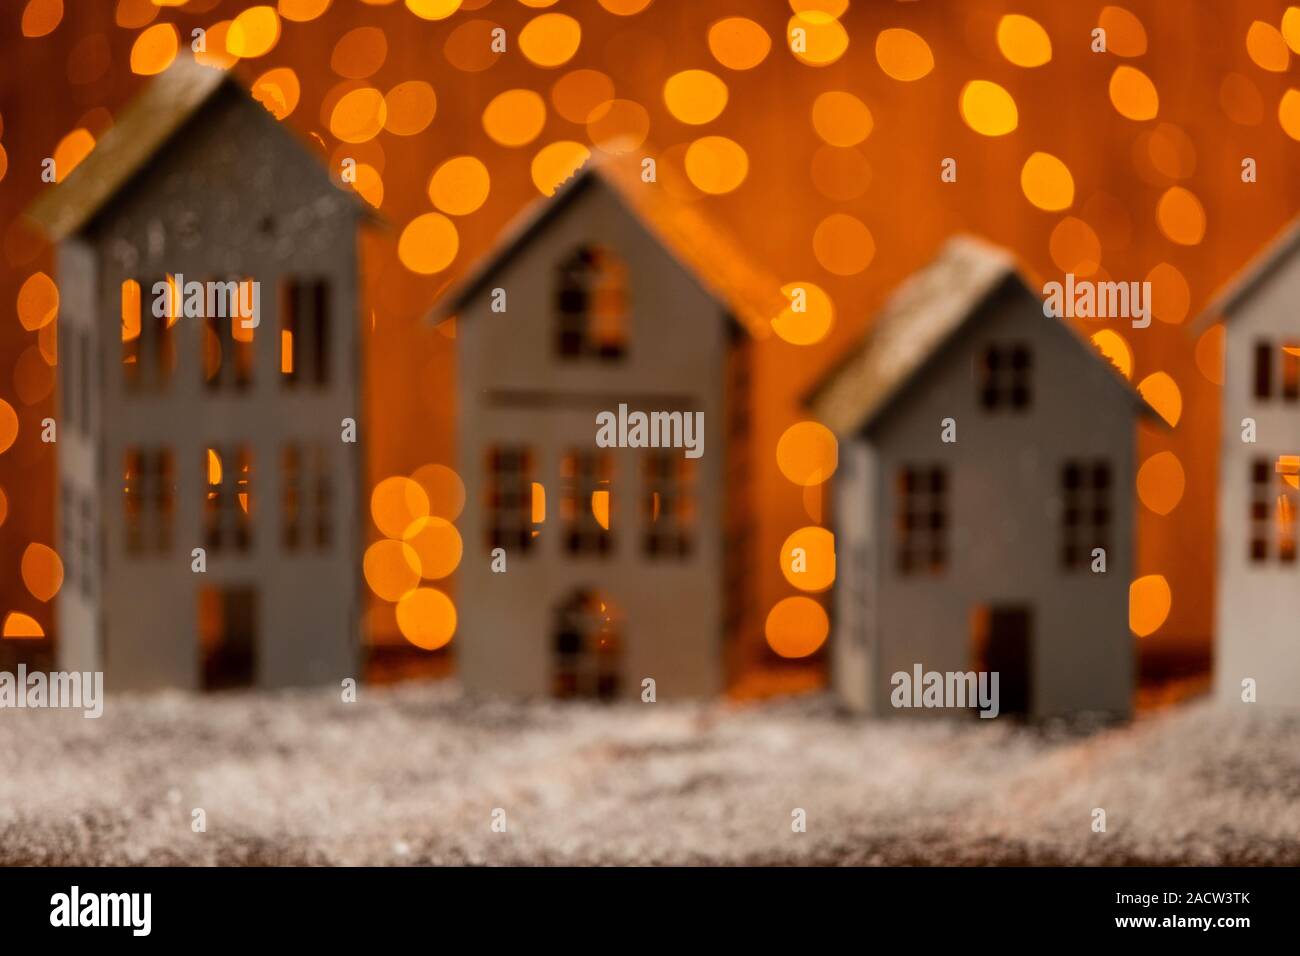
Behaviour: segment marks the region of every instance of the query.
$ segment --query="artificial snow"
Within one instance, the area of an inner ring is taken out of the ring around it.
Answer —
[[[337,690],[110,696],[99,721],[66,711],[0,711],[0,864],[1300,864],[1300,712],[1195,702],[1110,727],[927,717],[872,720],[846,715],[825,695],[743,704],[510,702],[466,697],[451,682],[360,689],[358,703],[343,703]],[[807,833],[791,832],[794,809],[806,811]],[[1093,832],[1094,807],[1106,812],[1106,833]],[[196,807],[204,810],[206,833],[190,829]],[[505,833],[492,830],[497,809],[504,811]]]

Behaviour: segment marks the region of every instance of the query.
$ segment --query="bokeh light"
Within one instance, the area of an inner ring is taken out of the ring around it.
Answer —
[[[30,594],[39,601],[48,602],[57,594],[63,582],[64,572],[62,561],[53,549],[44,544],[33,542],[28,545],[23,553],[21,561],[21,577]]]
[[[934,68],[934,58],[929,46],[919,34],[903,28],[891,28],[881,31],[876,40],[875,51],[877,63],[884,72],[893,79],[906,82],[916,81],[929,74]]]
[[[823,527],[809,526],[797,530],[787,537],[781,548],[781,570],[787,581],[802,591],[811,592],[825,591],[834,583],[836,572],[836,561],[834,535]]]
[[[472,156],[457,156],[446,161],[437,168],[431,178],[428,187],[428,194],[435,207],[449,215],[463,216],[474,212],[486,201],[490,188],[490,176],[487,168],[481,160]]]
[[[789,426],[783,433],[778,441],[776,452],[777,463],[782,474],[791,482],[800,486],[818,485],[828,480],[835,472],[838,462],[838,443],[833,433],[823,425],[814,421],[802,421]]]
[[[793,596],[781,599],[770,611],[765,622],[765,634],[769,647],[781,657],[792,659],[805,657],[817,651],[824,643],[829,633],[829,621],[825,611],[817,601],[804,596]]]
[[[712,24],[707,35],[710,52],[720,64],[732,70],[741,71],[752,69],[760,64],[767,56],[771,47],[771,39],[761,25],[745,17],[734,16],[721,19]]]
[[[403,264],[413,272],[426,275],[439,272],[447,268],[455,258],[459,248],[459,236],[455,225],[440,213],[427,213],[413,219],[403,230],[399,238],[398,255]]]
[[[961,116],[970,128],[981,134],[993,137],[1005,135],[1015,130],[1018,124],[1018,111],[1014,100],[1004,88],[993,82],[985,80],[973,80],[964,86],[959,96],[959,108]]]
[[[1168,618],[1172,603],[1172,593],[1166,578],[1158,573],[1141,577],[1133,581],[1130,586],[1129,607],[1129,625],[1132,632],[1140,638],[1148,636],[1158,631]]]
[[[1009,62],[1021,67],[1032,68],[1040,66],[1050,61],[1052,54],[1050,38],[1045,29],[1038,22],[1027,16],[1015,14],[1001,16],[996,31],[996,40],[1000,51]]]
[[[786,300],[785,308],[772,320],[772,328],[781,339],[793,345],[810,345],[820,341],[827,335],[834,321],[834,307],[829,295],[818,285],[803,280],[784,284],[780,289]]]
[[[1183,497],[1186,479],[1184,470],[1180,460],[1172,451],[1161,451],[1148,458],[1139,468],[1137,478],[1137,492],[1143,505],[1158,515],[1167,515],[1176,507]]]
[[[457,615],[455,607],[451,600],[439,590],[427,586],[410,591],[398,601],[396,612],[397,622],[402,636],[415,646],[428,650],[436,650],[447,645],[454,635],[457,625]]]
[[[1066,209],[1073,203],[1074,193],[1073,177],[1065,163],[1049,153],[1038,151],[1031,154],[1022,167],[1020,180],[1023,193],[1034,206],[1046,211],[1058,211]]]

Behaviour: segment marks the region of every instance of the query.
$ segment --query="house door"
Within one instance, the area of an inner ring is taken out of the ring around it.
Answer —
[[[556,611],[552,642],[553,692],[556,698],[591,698],[605,700],[617,697],[620,681],[621,637],[616,615],[608,601],[596,591],[579,590],[559,605]]]
[[[1032,702],[1032,610],[1024,605],[995,605],[976,609],[974,616],[973,649],[974,669],[983,672],[996,672],[999,676],[999,713],[1024,716],[1029,714]]]
[[[218,690],[252,686],[255,682],[257,649],[257,591],[249,586],[205,587],[199,592],[198,629],[200,644],[200,679],[202,690]]]

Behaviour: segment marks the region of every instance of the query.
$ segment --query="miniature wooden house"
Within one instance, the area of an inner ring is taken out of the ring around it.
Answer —
[[[341,441],[342,421],[359,415],[356,233],[362,212],[293,136],[226,73],[182,59],[148,85],[84,161],[34,205],[32,215],[58,243],[60,378],[58,451],[60,482],[59,533],[67,580],[57,599],[60,668],[104,671],[110,688],[265,686],[334,682],[356,674],[358,599],[358,446]]]
[[[1230,703],[1251,700],[1264,705],[1300,705],[1300,563],[1297,559],[1297,508],[1300,504],[1300,320],[1295,303],[1300,292],[1300,225],[1292,225],[1205,311],[1200,327],[1223,319],[1225,336],[1219,479],[1215,660],[1215,696]]]
[[[1061,319],[1045,317],[1042,299],[1026,288],[1008,254],[973,239],[956,238],[896,292],[858,350],[824,381],[812,399],[813,412],[841,439],[834,512],[838,572],[831,654],[834,687],[853,707],[879,715],[890,714],[894,674],[998,672],[1001,713],[1039,716],[1084,711],[1129,713],[1134,689],[1135,653],[1126,610],[1133,563],[1133,489],[1136,421],[1147,407],[1114,370]]]
[[[726,636],[738,629],[750,606],[747,479],[750,335],[766,331],[763,309],[777,302],[777,286],[754,275],[721,235],[662,195],[662,186],[622,176],[619,167],[591,165],[523,215],[498,246],[444,301],[442,316],[457,316],[460,470],[467,487],[478,491],[461,518],[466,554],[459,576],[458,670],[468,689],[520,695],[609,698],[641,696],[646,678],[674,697],[710,695],[723,689]],[[692,458],[682,446],[638,447],[635,439],[611,448],[598,440],[600,415],[702,415],[702,455]]]

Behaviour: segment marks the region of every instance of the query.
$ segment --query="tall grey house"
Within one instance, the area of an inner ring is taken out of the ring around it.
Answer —
[[[749,362],[751,334],[763,334],[779,308],[779,286],[750,271],[741,255],[688,206],[668,200],[659,184],[643,182],[620,166],[592,164],[523,214],[491,254],[445,297],[438,315],[458,318],[459,468],[472,496],[460,521],[466,548],[459,579],[458,666],[462,681],[471,690],[530,696],[614,698],[639,696],[645,679],[654,679],[657,695],[702,696],[722,691],[728,642],[752,607],[749,532]],[[692,459],[677,447],[602,447],[597,441],[598,414],[630,412],[703,413],[703,456]]]
[[[1297,507],[1300,501],[1300,261],[1300,224],[1292,224],[1208,307],[1199,323],[1202,328],[1221,319],[1226,327],[1219,470],[1215,678],[1216,697],[1240,703],[1247,680],[1254,682],[1256,701],[1262,705],[1300,705],[1300,564],[1297,560]]]
[[[812,398],[813,411],[841,440],[834,513],[838,569],[831,660],[834,687],[852,706],[879,715],[893,713],[891,676],[897,673],[998,671],[1001,711],[1034,717],[1085,711],[1129,713],[1134,689],[1135,651],[1126,613],[1133,566],[1135,423],[1148,408],[1117,372],[1062,320],[1044,317],[1043,301],[1024,284],[1008,254],[971,238],[956,238],[895,293],[857,351],[827,377]]]
[[[58,243],[59,325],[59,538],[67,576],[58,598],[58,656],[61,668],[104,671],[110,688],[277,686],[337,681],[356,674],[359,590],[358,445],[343,443],[341,420],[359,416],[356,235],[362,211],[288,131],[227,74],[182,58],[148,85],[82,163],[33,205],[31,214]],[[232,310],[231,292],[245,305],[260,303],[255,320]],[[155,295],[182,282],[179,297]]]

